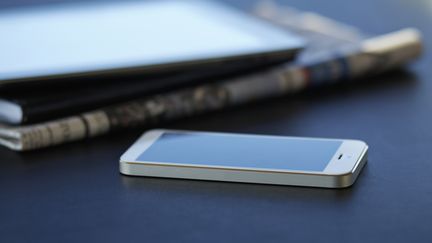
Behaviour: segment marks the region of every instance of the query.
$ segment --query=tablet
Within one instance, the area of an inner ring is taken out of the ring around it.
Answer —
[[[303,41],[294,35],[237,10],[208,1],[166,1],[103,3],[60,4],[10,10],[0,12],[0,85],[5,83],[77,77],[133,73],[150,73],[223,63],[244,62],[251,59],[262,58],[268,60],[274,58],[289,60],[303,45]]]

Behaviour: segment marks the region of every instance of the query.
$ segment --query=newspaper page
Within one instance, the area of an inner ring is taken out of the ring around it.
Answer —
[[[200,86],[157,95],[120,104],[65,118],[37,124],[16,127],[0,125],[0,144],[14,150],[21,151],[37,149],[96,136],[110,132],[127,128],[139,126],[143,127],[158,124],[164,121],[222,109],[231,106],[245,104],[266,98],[284,95],[319,85],[352,79],[363,76],[379,73],[402,66],[418,57],[422,52],[421,35],[417,30],[409,28],[387,34],[374,37],[369,37],[354,28],[313,13],[306,13],[284,6],[276,5],[270,2],[266,2],[257,6],[254,13],[259,16],[298,33],[308,40],[308,45],[306,49],[294,63],[283,64],[264,71]]]

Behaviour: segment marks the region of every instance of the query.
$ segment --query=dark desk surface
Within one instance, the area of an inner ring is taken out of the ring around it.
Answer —
[[[401,1],[388,0],[348,1],[299,1],[289,2],[295,7],[318,12],[359,27],[372,33],[383,33],[407,26],[417,27],[423,31],[426,44],[426,53],[422,59],[410,67],[408,72],[399,72],[342,86],[264,102],[167,124],[171,128],[285,135],[365,139],[370,145],[369,162],[353,187],[340,190],[151,178],[137,178],[121,176],[118,172],[118,158],[142,131],[136,130],[34,152],[19,154],[0,147],[0,242],[86,242],[101,241],[106,242],[161,241],[184,242],[288,242],[288,240],[357,241],[371,240],[383,242],[400,241],[404,242],[432,240],[432,75],[432,3],[425,0]],[[36,4],[39,0],[2,0],[0,6],[4,8],[27,3]],[[246,8],[251,3],[244,1],[232,1],[237,6]]]

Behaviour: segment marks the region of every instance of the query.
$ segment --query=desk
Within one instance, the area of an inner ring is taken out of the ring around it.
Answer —
[[[432,235],[432,50],[432,3],[420,0],[406,1],[383,0],[347,1],[295,1],[288,2],[299,9],[312,10],[359,27],[371,33],[384,33],[408,26],[418,27],[425,35],[426,55],[404,72],[398,72],[341,86],[308,92],[292,97],[281,98],[166,124],[167,128],[283,135],[347,138],[357,138],[367,141],[370,146],[369,162],[353,187],[340,190],[168,179],[125,177],[118,173],[118,158],[143,131],[138,129],[48,149],[19,154],[0,147],[0,242],[190,242],[287,242],[291,241],[362,242],[368,241],[391,242],[432,241]],[[24,4],[36,4],[44,0],[5,0],[0,3],[1,8]],[[249,1],[231,1],[240,8],[250,7]]]

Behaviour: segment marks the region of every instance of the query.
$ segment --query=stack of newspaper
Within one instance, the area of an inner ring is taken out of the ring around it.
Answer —
[[[420,34],[417,30],[409,28],[386,34],[372,37],[352,27],[314,13],[299,11],[289,7],[267,1],[256,4],[253,14],[281,26],[302,36],[308,41],[307,48],[299,54],[295,62],[279,65],[261,72],[184,89],[156,95],[119,104],[56,120],[35,124],[15,126],[0,125],[0,144],[17,151],[23,151],[43,148],[96,136],[123,129],[139,126],[153,126],[165,121],[226,108],[231,106],[245,104],[266,98],[285,95],[321,85],[355,79],[368,75],[372,75],[400,67],[419,57],[422,51],[422,43]]]

